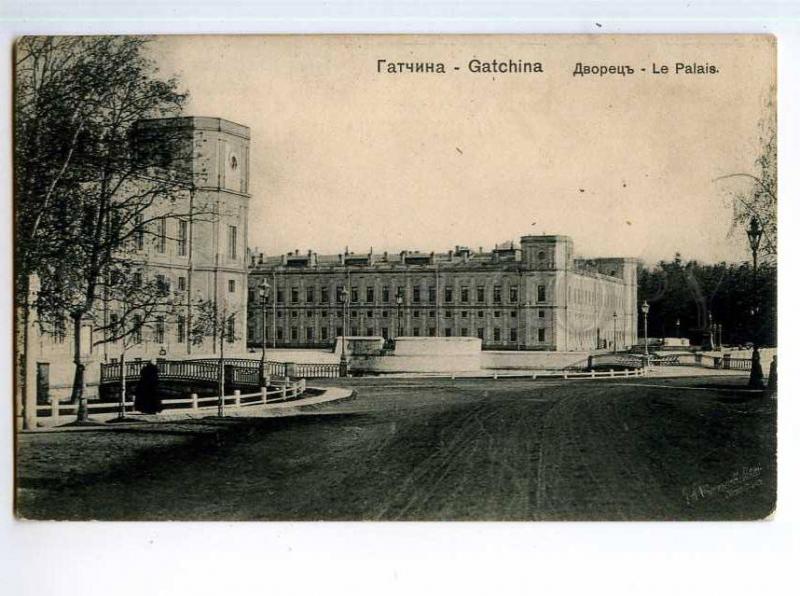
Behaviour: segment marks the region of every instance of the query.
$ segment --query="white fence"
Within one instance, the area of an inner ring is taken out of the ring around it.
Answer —
[[[287,380],[279,383],[271,389],[263,387],[259,392],[243,394],[237,389],[232,395],[224,395],[224,404],[226,408],[237,408],[281,402],[297,398],[306,391],[306,379],[300,379],[295,381]],[[200,397],[194,393],[188,398],[162,400],[163,411],[184,412],[200,412],[209,411],[217,408],[220,400],[219,396]],[[60,418],[77,415],[78,405],[73,403],[61,403],[57,400],[53,400],[51,404],[37,405],[37,417],[57,422]],[[109,414],[120,413],[120,402],[90,402],[87,406],[90,413],[101,414]],[[126,401],[123,406],[125,414],[134,406],[134,401]]]
[[[519,373],[507,373],[509,374],[495,373],[492,377],[492,379],[517,377],[517,378],[530,376],[532,380],[547,378],[560,379],[593,378],[612,378],[635,377],[641,377],[646,375],[646,368],[639,368],[637,369],[628,369],[596,371],[571,371],[567,370],[557,371],[545,371],[523,375]]]

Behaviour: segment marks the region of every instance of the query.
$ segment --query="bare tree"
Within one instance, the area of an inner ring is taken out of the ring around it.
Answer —
[[[738,172],[723,176],[717,179],[737,181],[737,185],[729,191],[733,210],[731,233],[736,233],[747,227],[754,216],[764,231],[759,251],[767,261],[773,262],[777,255],[777,154],[776,115],[774,103],[770,100],[765,107],[765,114],[760,124],[761,130],[759,140],[761,148],[752,172]],[[775,95],[771,89],[770,96]]]
[[[225,385],[224,356],[226,343],[234,343],[239,337],[236,332],[236,320],[237,312],[230,310],[225,302],[221,304],[213,300],[202,300],[194,307],[195,314],[190,332],[192,341],[197,344],[202,344],[206,337],[211,337],[215,345],[214,352],[219,346],[218,365],[218,385],[219,391],[218,412],[220,416],[224,415],[224,401]]]
[[[149,319],[168,308],[170,296],[147,271],[148,252],[162,248],[169,239],[166,222],[210,212],[192,205],[193,181],[189,162],[193,143],[174,128],[140,127],[142,120],[180,115],[186,97],[174,79],[161,80],[146,51],[147,38],[117,37],[23,38],[16,47],[15,162],[17,222],[16,278],[21,321],[17,328],[28,329],[27,278],[36,272],[42,283],[35,306],[42,319],[70,319],[73,326],[75,371],[71,401],[78,404],[78,421],[87,419],[81,326],[103,306],[114,304],[125,311],[112,330],[109,322],[103,320],[99,342],[114,341],[139,332]],[[119,325],[122,318],[137,324]]]

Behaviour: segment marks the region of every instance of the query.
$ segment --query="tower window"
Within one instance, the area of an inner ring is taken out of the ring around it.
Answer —
[[[235,340],[235,315],[231,315],[227,320],[226,339],[228,343],[233,343]]]
[[[177,250],[178,256],[187,256],[188,232],[188,222],[184,220],[179,220],[178,225],[178,229]]]
[[[159,253],[166,253],[166,245],[167,227],[166,218],[163,217],[158,219],[158,224],[157,222],[158,230],[157,245],[157,249]]]
[[[133,225],[135,229],[134,237],[135,241],[135,248],[141,251],[144,247],[144,232],[145,232],[142,213],[137,213],[134,218],[134,222]]]
[[[154,337],[154,341],[157,343],[164,343],[164,318],[160,316],[156,318]]]
[[[237,226],[228,225],[228,257],[232,259],[237,258]]]

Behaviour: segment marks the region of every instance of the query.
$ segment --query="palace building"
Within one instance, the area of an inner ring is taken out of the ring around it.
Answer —
[[[335,255],[294,252],[279,256],[251,255],[249,275],[248,324],[248,346],[317,347],[333,346],[338,336],[381,336],[388,341],[400,336],[479,337],[485,349],[566,351],[623,348],[637,343],[637,260],[629,258],[574,259],[572,239],[565,235],[522,236],[519,246],[508,242],[487,251],[458,247],[446,253],[403,251],[398,254],[345,252]]]
[[[243,355],[249,347],[333,347],[338,336],[378,336],[390,340],[400,336],[479,337],[485,349],[569,351],[627,347],[637,342],[637,261],[625,258],[574,259],[572,239],[565,236],[524,236],[518,244],[506,243],[487,251],[458,247],[446,253],[404,251],[397,254],[345,252],[337,255],[295,252],[273,257],[248,254],[249,160],[250,128],[216,117],[184,117],[140,121],[133,127],[132,140],[138,151],[147,151],[160,136],[176,137],[186,150],[175,165],[185,170],[191,183],[155,216],[145,235],[137,234],[123,257],[141,264],[141,276],[164,285],[175,298],[173,309],[148,319],[132,341],[109,340],[103,336],[119,315],[121,305],[103,301],[82,329],[89,386],[99,379],[99,364],[120,359],[182,358],[208,355],[218,351],[218,338],[225,337],[225,354]],[[28,335],[26,357],[26,391],[35,392],[38,403],[68,395],[74,373],[72,327],[49,328],[32,313]],[[190,332],[199,302],[223,305],[227,315],[225,333],[194,344]],[[266,282],[268,288],[265,301],[258,290]],[[37,282],[32,278],[31,289],[35,294]]]

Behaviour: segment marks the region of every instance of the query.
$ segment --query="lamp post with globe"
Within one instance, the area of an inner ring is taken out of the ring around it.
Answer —
[[[403,299],[403,295],[399,291],[396,297],[397,309],[397,324],[396,337],[400,337],[403,333],[402,321],[401,320],[402,315]]]
[[[613,352],[616,353],[617,351],[617,321],[618,315],[615,310],[612,315],[613,323]]]
[[[641,306],[641,311],[643,316],[644,328],[644,339],[645,359],[646,367],[649,367],[649,358],[648,325],[648,314],[650,309],[650,305],[645,300]]]
[[[753,345],[749,386],[755,388],[759,388],[763,387],[763,371],[760,362],[760,356],[758,348],[757,325],[758,310],[757,299],[757,294],[758,280],[757,282],[758,251],[763,234],[763,228],[757,219],[754,215],[751,219],[747,234],[752,254],[753,262],[752,295],[753,302],[752,317],[752,341]]]
[[[347,287],[344,287],[341,292],[341,298],[343,305],[343,326],[342,341],[340,363],[340,377],[346,377],[348,368],[347,351],[347,342],[346,340],[348,331],[349,323],[350,293]]]
[[[262,329],[261,356],[259,368],[259,379],[260,387],[265,387],[266,385],[265,367],[266,357],[266,311],[270,289],[270,285],[264,279],[258,287],[258,292],[261,306],[262,324]]]

